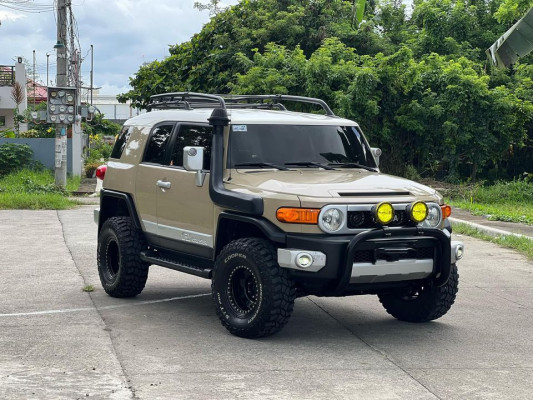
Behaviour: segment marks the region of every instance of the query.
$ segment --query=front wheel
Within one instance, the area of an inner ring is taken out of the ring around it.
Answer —
[[[281,330],[288,321],[293,309],[295,296],[295,290],[287,272],[277,264],[275,248],[266,240],[255,238],[245,238],[236,240],[226,245],[217,258],[212,279],[212,292],[217,314],[225,328],[234,335],[247,338],[257,338],[271,335]]]
[[[437,319],[446,314],[454,303],[458,289],[459,274],[456,265],[452,263],[452,268],[450,276],[446,284],[440,287],[437,287],[430,284],[413,284],[409,287],[377,295],[380,301],[386,311],[398,320],[410,322],[425,322]]]

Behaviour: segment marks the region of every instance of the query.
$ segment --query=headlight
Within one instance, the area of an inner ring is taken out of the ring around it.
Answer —
[[[429,228],[437,228],[441,224],[442,218],[442,213],[441,209],[439,205],[432,203],[428,204],[428,212],[427,217],[424,221],[419,224],[419,226]]]
[[[340,229],[343,223],[344,217],[342,211],[336,208],[329,208],[322,214],[321,219],[321,225],[325,230],[330,232],[334,232]]]

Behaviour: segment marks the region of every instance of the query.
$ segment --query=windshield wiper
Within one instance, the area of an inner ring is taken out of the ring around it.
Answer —
[[[283,164],[285,165],[304,166],[313,166],[325,169],[326,170],[332,170],[336,169],[332,167],[325,164],[323,164],[316,162],[307,161],[303,161],[301,162],[290,162]]]
[[[259,167],[263,167],[274,168],[280,170],[286,171],[290,169],[288,168],[270,163],[260,162],[248,162],[246,163],[242,163],[236,164],[233,166],[238,167],[255,167],[253,166]]]
[[[341,168],[358,168],[373,172],[378,172],[376,168],[360,164],[358,163],[349,162],[345,163],[330,163],[327,165],[332,165],[337,166]]]

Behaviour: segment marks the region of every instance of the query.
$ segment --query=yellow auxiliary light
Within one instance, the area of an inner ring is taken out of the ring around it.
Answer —
[[[374,214],[375,218],[380,224],[385,225],[389,224],[393,219],[394,217],[394,210],[393,205],[387,202],[383,202],[383,203],[378,204],[375,208]]]
[[[422,222],[423,221],[427,218],[428,214],[428,207],[424,202],[420,201],[417,202],[413,203],[412,203],[408,209],[409,214],[412,221],[418,223]]]

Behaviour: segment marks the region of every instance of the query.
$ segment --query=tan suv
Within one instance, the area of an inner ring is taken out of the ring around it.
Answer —
[[[463,244],[451,240],[450,209],[436,190],[408,180],[380,173],[378,166],[379,150],[370,148],[357,123],[337,117],[323,100],[302,97],[273,95],[227,97],[194,93],[171,93],[152,96],[148,113],[127,120],[117,140],[105,174],[99,210],[95,210],[95,220],[98,224],[98,270],[105,292],[114,297],[130,297],[139,294],[145,286],[150,265],[155,264],[212,280],[212,297],[221,323],[234,335],[254,338],[275,334],[286,324],[292,312],[295,298],[302,295],[333,296],[376,294],[388,313],[398,319],[413,322],[429,321],[443,316],[453,304],[458,288],[457,260],[463,256]],[[290,105],[299,109],[318,107],[322,112],[308,113],[288,111]]]

